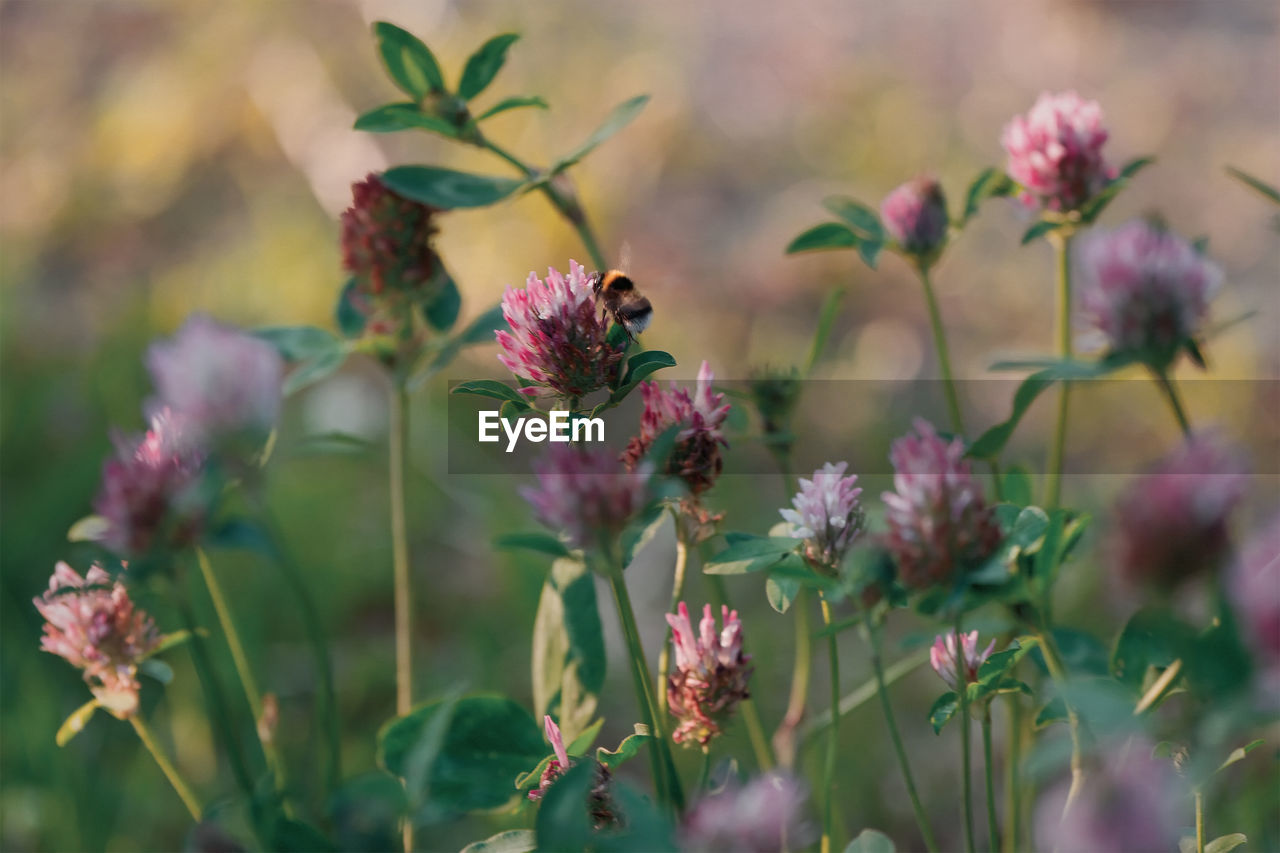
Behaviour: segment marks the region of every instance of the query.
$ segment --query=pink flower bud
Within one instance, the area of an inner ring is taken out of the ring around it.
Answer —
[[[126,718],[137,710],[140,686],[137,677],[137,664],[157,647],[161,639],[150,617],[144,612],[135,608],[124,586],[114,581],[100,566],[92,566],[83,578],[64,562],[58,562],[50,580],[48,592],[32,601],[46,622],[41,643],[42,649],[62,657],[81,670],[95,697],[115,715]]]
[[[828,572],[835,572],[839,567],[847,551],[862,530],[865,515],[858,500],[863,489],[855,487],[857,475],[844,476],[847,466],[846,461],[834,464],[828,463],[814,472],[811,479],[799,479],[800,491],[792,498],[793,509],[780,509],[780,516],[792,525],[792,537],[805,539],[805,554],[810,563]]]
[[[928,261],[945,243],[949,225],[945,196],[939,183],[931,177],[918,177],[897,187],[881,203],[880,211],[885,230],[906,253]]]
[[[352,274],[360,291],[370,297],[380,296],[388,291],[419,293],[432,282],[439,261],[430,243],[437,230],[433,218],[438,209],[405,198],[388,188],[378,174],[370,174],[363,180],[352,185],[353,203],[341,216],[341,243],[343,267]]]
[[[531,506],[538,519],[549,528],[566,533],[572,542],[580,547],[597,545],[600,536],[616,536],[635,513],[644,507],[652,467],[642,463],[633,471],[626,471],[614,452],[605,447],[586,449],[571,445],[554,445],[535,467],[538,482],[535,487],[521,488],[520,493]]]
[[[930,663],[935,672],[954,690],[959,690],[957,679],[957,650],[956,635],[954,631],[944,636],[939,634],[930,650]],[[963,671],[966,684],[977,680],[978,670],[994,650],[995,639],[982,651],[978,650],[978,631],[974,630],[960,636],[960,653],[962,661],[959,665]]]
[[[724,395],[712,392],[713,374],[704,360],[698,375],[696,392],[678,388],[673,382],[666,392],[654,381],[640,384],[644,407],[639,435],[632,437],[622,458],[628,469],[633,469],[640,461],[658,436],[674,425],[683,427],[677,434],[667,473],[678,475],[686,482],[695,497],[712,486],[722,467],[720,447],[729,445],[721,428],[731,407],[724,402]]]
[[[673,735],[674,742],[705,746],[722,731],[722,726],[741,700],[748,697],[748,682],[752,669],[748,664],[750,658],[742,652],[742,627],[737,612],[722,606],[722,629],[718,633],[711,606],[706,604],[696,635],[690,619],[687,604],[680,602],[677,614],[667,614],[666,619],[671,627],[675,666],[668,679],[668,707],[678,723]]]
[[[910,588],[923,589],[949,582],[957,571],[963,571],[990,555],[1000,542],[1001,532],[965,459],[962,440],[943,441],[928,422],[918,418],[914,425],[916,434],[907,434],[893,443],[890,456],[895,469],[894,492],[883,493],[889,530],[883,543],[894,556],[902,582]]]
[[[1033,201],[1048,210],[1064,212],[1075,210],[1101,190],[1115,175],[1104,159],[1102,149],[1109,135],[1102,124],[1102,112],[1097,102],[1083,100],[1074,92],[1055,94],[1046,92],[1040,96],[1028,114],[1014,117],[1004,130],[1001,142],[1008,155],[1008,174],[1025,188]]]
[[[497,330],[496,335],[501,351],[497,357],[518,379],[546,388],[563,399],[579,398],[605,387],[617,377],[626,346],[615,348],[608,343],[609,318],[597,302],[590,279],[581,265],[571,261],[568,278],[552,268],[544,282],[531,273],[524,289],[507,288],[502,301],[504,316],[511,330]]]

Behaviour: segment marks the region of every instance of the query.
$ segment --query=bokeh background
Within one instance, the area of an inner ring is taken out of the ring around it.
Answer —
[[[518,111],[493,120],[489,133],[525,159],[543,164],[581,139],[615,103],[642,91],[654,97],[639,119],[575,170],[581,197],[610,255],[625,244],[658,317],[645,343],[674,353],[686,378],[705,357],[723,378],[745,378],[751,366],[802,360],[821,300],[834,285],[849,288],[820,378],[906,381],[935,375],[919,286],[892,258],[871,273],[849,253],[787,258],[782,249],[798,231],[824,218],[820,198],[838,191],[872,202],[916,172],[933,171],[955,199],[980,167],[1000,162],[999,130],[1043,89],[1075,88],[1105,107],[1113,162],[1148,153],[1159,158],[1106,213],[1110,223],[1157,209],[1184,235],[1206,235],[1228,278],[1213,315],[1259,314],[1211,342],[1212,379],[1268,381],[1197,386],[1191,417],[1272,452],[1280,425],[1280,237],[1267,204],[1222,173],[1228,163],[1280,184],[1280,7],[1272,0],[970,0],[708,2],[221,0],[10,0],[0,5],[0,319],[2,371],[0,846],[8,850],[178,849],[188,828],[179,803],[124,725],[101,716],[67,748],[54,747],[54,730],[86,697],[75,671],[37,648],[39,621],[31,603],[58,559],[84,557],[64,533],[89,507],[112,428],[139,430],[147,384],[140,358],[147,342],[198,310],[248,326],[330,322],[341,274],[335,225],[355,179],[396,162],[429,162],[502,175],[504,163],[425,134],[372,137],[349,130],[357,113],[397,96],[382,74],[367,26],[390,19],[429,42],[453,80],[469,51],[499,30],[524,34],[487,98],[543,94],[550,112]],[[336,649],[347,774],[373,770],[373,737],[393,706],[391,582],[384,479],[385,388],[371,365],[358,363],[291,402],[268,489],[305,567]],[[529,632],[546,567],[541,560],[495,552],[493,535],[532,526],[510,476],[449,476],[443,376],[415,401],[411,501],[419,699],[461,685],[529,698]],[[978,380],[999,355],[1046,351],[1050,342],[1051,262],[1046,245],[1017,248],[1021,213],[990,202],[938,271],[939,288],[959,375]],[[540,196],[444,217],[439,242],[473,315],[497,300],[506,285],[585,253]],[[248,555],[218,554],[262,681],[281,697],[283,749],[297,767],[314,767],[310,710],[315,686],[301,625],[272,567]],[[839,786],[846,825],[913,839],[910,812],[874,707],[863,708],[845,726]],[[234,789],[216,757],[197,682],[183,654],[173,654],[176,682],[150,698],[160,733],[206,798],[228,797]],[[955,840],[956,758],[928,728],[924,714],[940,687],[926,670],[894,688],[919,776],[944,838]],[[1213,795],[1214,832],[1246,831],[1252,851],[1280,848],[1274,758],[1243,763]],[[746,616],[766,725],[780,718],[791,651],[791,622],[770,612],[759,582],[730,587]],[[1062,590],[1061,618],[1109,641],[1135,604],[1113,594],[1094,538]],[[730,529],[762,530],[784,498],[776,476],[740,474],[718,490]],[[669,584],[670,535],[663,536],[630,575],[654,658]],[[1149,425],[1152,457],[1175,441],[1172,421],[1145,383],[1118,400]],[[1277,459],[1261,458],[1240,534],[1277,506]],[[628,731],[632,696],[618,657],[605,707],[607,742]],[[371,438],[374,453],[307,454],[300,436],[334,429]],[[844,428],[850,448],[884,442],[907,427],[871,413]],[[1072,502],[1100,509],[1125,478],[1096,476],[1067,482]],[[498,819],[444,827],[430,844],[448,850],[505,825]],[[844,637],[842,681],[849,689],[867,678],[866,655],[851,632]],[[1078,459],[1108,439],[1081,406],[1071,444]],[[456,364],[452,379],[502,375],[489,347]],[[920,642],[930,627],[908,615],[895,624],[894,649]],[[1027,422],[1028,462],[1038,461],[1043,411]],[[985,426],[1005,416],[1004,396],[972,416]],[[819,665],[813,696],[827,695]],[[730,742],[750,764],[738,731]]]

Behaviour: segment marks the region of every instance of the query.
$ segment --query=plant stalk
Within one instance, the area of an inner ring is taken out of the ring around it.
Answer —
[[[1019,694],[1011,692],[1008,696],[1009,704],[1009,713],[1007,733],[1008,739],[1008,751],[1004,797],[1005,801],[1005,822],[1004,843],[1001,849],[1007,853],[1012,853],[1018,846],[1021,833],[1021,804],[1020,800],[1021,786],[1020,773],[1023,715],[1023,706]]]
[[[994,773],[992,753],[992,726],[989,702],[982,712],[981,722],[984,758],[985,790],[989,837],[988,848],[993,851],[1000,849],[1000,840],[999,836],[1000,826],[997,815],[994,785]]]
[[[668,613],[674,614],[682,598],[690,549],[683,520],[678,510],[672,508],[671,515],[674,525],[676,548],[672,595]],[[668,625],[664,635],[664,639],[659,658],[657,712],[664,713],[668,706],[668,677],[670,668],[672,628]]]
[[[1154,373],[1169,402],[1184,438],[1190,438],[1192,434],[1192,429],[1173,380],[1166,369]]]
[[[831,853],[834,847],[833,826],[835,791],[835,772],[837,763],[840,691],[839,684],[838,635],[833,631],[828,634],[828,650],[829,676],[831,684],[831,703],[832,723],[829,729],[824,767],[823,831],[821,842],[821,853]],[[824,624],[830,628],[833,622],[831,606],[826,596],[821,596],[821,605]]]
[[[143,745],[151,755],[187,809],[194,821],[198,823],[202,820],[202,807],[192,790],[182,777],[176,768],[156,742],[149,728],[138,713],[134,713],[128,719]]]
[[[753,697],[749,696],[740,702],[739,706],[759,770],[763,773],[773,768],[774,760],[768,741],[765,735],[758,708]],[[703,575],[710,583],[717,605],[732,607],[729,601],[723,578],[718,575]]]
[[[960,713],[960,729],[962,760],[962,802],[966,849],[967,853],[974,853],[976,847],[973,827],[970,740],[970,715],[968,697],[968,679],[961,640],[962,634],[962,617],[957,613],[954,630],[954,637],[956,646],[955,653],[956,692],[958,696]]]
[[[1072,746],[1070,763],[1071,771],[1071,781],[1059,823],[1065,821],[1081,791],[1084,783],[1083,754],[1079,716],[1073,704],[1066,698],[1067,677],[1064,663],[1051,633],[1046,627],[1039,630],[1038,637],[1046,665],[1061,694],[1068,714],[1068,723]]]
[[[806,587],[801,587],[791,607],[795,615],[795,656],[788,705],[782,722],[773,736],[773,748],[780,765],[789,769],[794,767],[797,749],[796,732],[804,716],[811,677],[813,651],[809,610],[811,606],[810,595]]]
[[[919,265],[918,270],[920,280],[923,286],[934,340],[935,350],[944,382],[945,397],[953,430],[957,435],[963,435],[964,429],[959,399],[952,371],[948,346],[937,300],[927,268]]]
[[[1072,358],[1071,323],[1071,300],[1070,250],[1072,235],[1068,229],[1059,229],[1048,236],[1055,250],[1056,262],[1056,351],[1062,359]],[[1059,386],[1055,428],[1046,469],[1046,507],[1051,510],[1060,505],[1070,390],[1070,383],[1064,380]]]
[[[1203,798],[1203,792],[1197,789],[1194,794],[1195,808],[1196,840],[1196,847],[1197,853],[1205,853],[1205,832]]]
[[[406,519],[405,488],[408,464],[408,395],[404,382],[397,376],[392,379],[389,425],[389,495],[393,556],[393,579],[396,691],[396,716],[406,716],[412,708],[412,600],[409,551]],[[414,849],[414,826],[411,817],[406,817],[402,829],[404,849],[408,853]]]

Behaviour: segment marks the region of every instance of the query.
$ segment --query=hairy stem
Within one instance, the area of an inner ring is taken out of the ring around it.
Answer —
[[[1176,387],[1172,378],[1166,369],[1154,373],[1165,395],[1169,402],[1184,438],[1190,438],[1192,433],[1190,424]]]
[[[834,845],[833,830],[835,774],[838,746],[838,729],[840,696],[839,683],[838,634],[833,631],[828,634],[828,650],[829,676],[831,684],[831,703],[832,723],[829,729],[824,767],[823,831],[821,843],[822,853],[831,853]],[[821,605],[824,624],[830,628],[833,621],[830,604],[826,597],[821,596]]]
[[[1049,235],[1056,257],[1056,351],[1061,358],[1068,359],[1072,356],[1071,325],[1071,289],[1070,258],[1071,234],[1064,228]],[[1056,509],[1060,503],[1062,474],[1064,461],[1070,387],[1066,380],[1059,384],[1057,410],[1054,433],[1046,469],[1046,505],[1048,509]]]
[[[740,702],[739,706],[759,770],[763,772],[774,768],[774,759],[768,741],[765,735],[758,708],[753,697],[749,696]],[[723,578],[718,575],[703,575],[709,581],[717,605],[732,607],[729,601]]]
[[[193,820],[199,823],[202,819],[203,810],[198,799],[170,760],[156,742],[149,728],[137,712],[129,717],[130,722],[142,743],[155,761],[189,812]]]
[[[988,848],[993,851],[1000,849],[999,826],[996,809],[994,786],[994,772],[992,754],[992,727],[989,704],[983,710],[981,721],[984,759],[985,791],[989,835]]]
[[[974,853],[976,847],[973,827],[970,741],[970,716],[968,698],[968,678],[961,640],[962,634],[962,616],[957,614],[954,628],[956,689],[959,701],[960,719],[960,731],[962,758],[962,813],[967,853]]]

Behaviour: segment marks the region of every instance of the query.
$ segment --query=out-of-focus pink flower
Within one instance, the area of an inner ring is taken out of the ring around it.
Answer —
[[[935,672],[954,690],[958,690],[957,673],[957,650],[956,635],[954,631],[946,635],[938,635],[930,651],[930,663]],[[994,638],[984,650],[978,650],[978,631],[974,630],[960,636],[960,651],[966,684],[977,680],[978,670],[994,650],[995,644]]]
[[[540,800],[547,790],[570,766],[570,761],[565,748],[562,734],[559,727],[550,716],[546,715],[544,719],[544,730],[555,755],[544,770],[537,787],[529,791],[528,798],[535,801]]]
[[[1249,538],[1229,570],[1228,589],[1246,641],[1252,652],[1264,695],[1269,699],[1270,707],[1280,706],[1280,514],[1276,514],[1268,524]]]
[[[387,187],[379,175],[370,173],[363,181],[352,184],[353,202],[341,216],[341,245],[343,266],[355,278],[358,288],[369,296],[378,296],[389,290],[419,292],[433,280],[439,262],[430,244],[437,229],[432,218],[438,209],[402,197]]]
[[[962,440],[943,441],[929,422],[916,418],[914,435],[910,433],[893,442],[890,458],[895,470],[894,492],[883,493],[889,530],[884,543],[895,559],[902,582],[910,588],[923,589],[948,582],[954,574],[991,555],[1002,536],[991,509],[985,502],[980,484],[972,476],[969,464],[963,459],[965,450]]]
[[[41,642],[42,649],[62,657],[82,671],[94,695],[102,705],[118,716],[125,717],[137,711],[139,686],[136,675],[138,663],[157,647],[161,639],[150,616],[135,608],[124,586],[114,581],[100,566],[92,566],[83,578],[65,562],[58,562],[50,580],[48,592],[32,601],[46,622]]]
[[[1163,459],[1150,472],[1137,478],[1116,502],[1111,540],[1111,559],[1120,572],[1131,583],[1171,586],[1200,571],[1213,570],[1226,555],[1229,542],[1228,516],[1243,497],[1246,483],[1244,462],[1212,436],[1201,436],[1190,440]]]
[[[94,511],[108,523],[100,541],[114,552],[126,556],[144,554],[157,547],[178,549],[199,539],[207,511],[199,486],[204,461],[202,453],[193,445],[182,420],[165,408],[153,415],[150,430],[139,440],[116,437],[116,454],[104,463],[100,490],[94,502]]]
[[[783,519],[792,525],[791,536],[805,540],[805,554],[810,563],[831,573],[839,568],[845,554],[863,528],[864,514],[859,499],[862,489],[856,487],[857,475],[844,476],[847,466],[846,462],[825,464],[808,479],[799,479],[800,490],[792,499],[792,507],[779,510]]]
[[[615,348],[607,342],[609,320],[604,311],[598,307],[591,281],[581,265],[571,260],[568,278],[551,268],[544,283],[532,272],[524,289],[507,288],[502,301],[504,316],[511,330],[497,330],[496,335],[501,351],[497,358],[518,378],[547,388],[564,399],[580,398],[605,386],[617,377],[626,346]]]
[[[1079,267],[1082,284],[1082,307],[1089,322],[1104,334],[1113,352],[1145,353],[1158,369],[1168,365],[1184,342],[1196,334],[1207,313],[1208,304],[1222,281],[1222,270],[1176,234],[1148,222],[1134,221],[1118,228],[1089,235],[1081,245]]]
[[[905,252],[922,259],[928,259],[945,243],[949,225],[945,195],[939,183],[931,177],[922,176],[902,184],[887,195],[881,204],[880,211],[885,230]]]
[[[674,425],[683,427],[677,434],[667,473],[678,475],[686,482],[695,497],[711,487],[722,469],[720,447],[729,445],[721,429],[731,405],[724,403],[724,395],[712,392],[713,374],[705,360],[699,370],[696,389],[693,393],[672,383],[669,390],[664,391],[656,382],[643,382],[639,388],[645,405],[639,434],[631,438],[623,455],[624,464],[630,469],[638,464],[658,436]]]
[[[672,643],[675,654],[675,667],[668,679],[668,704],[670,712],[679,721],[672,737],[675,742],[705,746],[722,731],[722,726],[740,701],[748,697],[748,682],[752,669],[748,664],[750,658],[742,652],[742,627],[737,612],[722,606],[722,629],[718,633],[711,606],[706,605],[696,634],[691,622],[687,605],[681,601],[677,614],[667,614],[666,618],[672,630]]]
[[[778,850],[801,849],[815,840],[817,833],[813,824],[805,818],[807,793],[802,782],[787,773],[772,772],[756,777],[743,786],[734,784],[719,793],[703,798],[688,813],[679,834],[681,849],[693,853],[773,853]]]
[[[583,448],[571,445],[555,445],[535,466],[538,482],[536,486],[522,488],[520,492],[543,524],[566,534],[574,544],[584,548],[597,544],[600,536],[617,535],[632,516],[645,505],[652,468],[645,462],[631,471],[625,470],[616,453],[605,447]]]
[[[1150,853],[1179,849],[1179,827],[1185,824],[1190,798],[1179,794],[1172,764],[1151,758],[1152,744],[1137,739],[1120,748],[1107,751],[1101,766],[1092,771],[1065,818],[1061,820],[1070,780],[1064,780],[1041,798],[1035,810],[1035,833],[1038,849],[1054,849],[1067,853]]]
[[[178,417],[195,440],[211,444],[241,438],[261,442],[275,426],[280,411],[282,396],[283,360],[272,345],[239,329],[215,321],[204,315],[191,316],[172,339],[152,343],[145,360],[156,390],[152,409],[168,408]]]
[[[1100,106],[1094,101],[1085,101],[1074,92],[1055,94],[1044,92],[1025,116],[1017,116],[1003,129],[1002,144],[1008,155],[1008,174],[1025,188],[1036,203],[1050,210],[1064,212],[1077,209],[1106,185],[1115,175],[1104,159],[1102,149],[1108,137]]]

